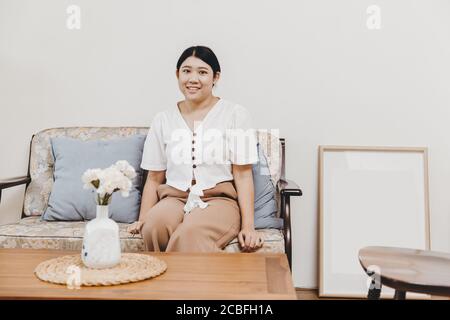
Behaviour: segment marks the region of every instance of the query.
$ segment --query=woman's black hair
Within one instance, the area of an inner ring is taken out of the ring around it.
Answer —
[[[217,58],[213,51],[209,48],[204,46],[193,46],[186,49],[181,55],[178,61],[176,67],[178,71],[183,62],[188,58],[192,56],[196,57],[200,59],[206,63],[211,67],[213,71],[213,75],[215,76],[217,72],[222,72]]]

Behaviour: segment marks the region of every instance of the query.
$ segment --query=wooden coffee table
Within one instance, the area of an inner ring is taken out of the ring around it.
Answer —
[[[359,252],[359,256],[360,264],[367,273],[369,266],[376,266],[380,274],[371,276],[375,276],[380,279],[380,283],[373,288],[369,289],[368,299],[379,299],[381,291],[381,284],[395,289],[394,299],[402,300],[406,298],[406,292],[412,292],[428,294],[439,296],[450,296],[450,254],[448,253],[425,250],[420,250],[403,248],[383,247],[374,247],[363,247]]]
[[[96,287],[82,287],[78,289],[69,289],[64,285],[51,284],[40,280],[34,275],[34,269],[40,262],[63,255],[72,254],[79,254],[79,252],[50,250],[24,249],[0,249],[0,299],[175,299],[282,299],[286,300],[297,299],[287,259],[285,254],[234,253],[193,254],[179,253],[148,253],[165,261],[168,267],[165,273],[155,278],[139,282],[114,286]]]

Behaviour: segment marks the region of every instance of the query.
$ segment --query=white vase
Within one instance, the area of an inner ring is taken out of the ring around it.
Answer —
[[[113,267],[119,263],[121,258],[120,238],[119,233],[119,228],[116,222],[108,217],[108,205],[97,205],[96,214],[96,218],[86,224],[81,255],[82,260],[85,265],[90,268],[100,269]]]

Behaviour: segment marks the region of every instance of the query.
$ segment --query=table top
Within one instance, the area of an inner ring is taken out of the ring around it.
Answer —
[[[359,251],[359,260],[365,271],[371,265],[378,266],[380,273],[382,284],[403,291],[407,291],[425,293],[437,295],[450,295],[450,253],[403,248],[383,247],[365,247]]]
[[[66,286],[44,282],[36,277],[34,270],[39,263],[62,255],[80,254],[76,251],[43,250],[37,249],[0,249],[0,298],[7,299],[138,299],[205,299],[225,299],[281,299],[285,300],[296,299],[296,295],[287,259],[285,254],[239,253],[168,253],[142,252],[159,258],[166,262],[168,267],[165,273],[155,278],[133,283],[114,286],[92,287],[82,287],[78,289],[70,289]]]

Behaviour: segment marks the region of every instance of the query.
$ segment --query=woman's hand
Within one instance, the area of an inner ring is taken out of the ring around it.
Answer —
[[[144,223],[143,221],[137,221],[128,226],[127,231],[128,232],[132,234],[139,234]]]
[[[238,237],[239,242],[241,246],[242,251],[245,252],[250,252],[258,249],[263,246],[264,240],[262,234],[254,229],[255,228],[244,228],[239,232]]]

